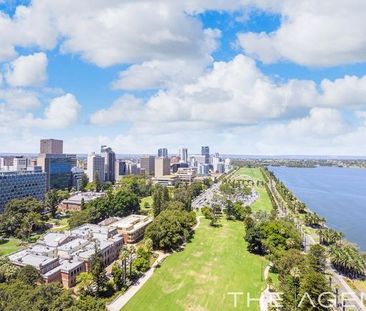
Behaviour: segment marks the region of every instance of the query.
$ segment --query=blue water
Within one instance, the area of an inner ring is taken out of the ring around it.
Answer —
[[[358,244],[362,251],[366,251],[366,169],[357,169],[328,167],[306,168],[269,167],[275,174],[293,193],[313,211],[326,218],[328,226],[343,232],[348,240]]]

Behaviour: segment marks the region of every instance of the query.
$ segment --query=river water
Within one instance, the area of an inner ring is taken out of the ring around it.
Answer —
[[[328,226],[343,232],[348,240],[358,244],[362,251],[366,251],[366,169],[341,168],[333,167],[301,168],[275,167],[269,167],[282,182],[303,202],[307,205],[309,209],[326,218]]]

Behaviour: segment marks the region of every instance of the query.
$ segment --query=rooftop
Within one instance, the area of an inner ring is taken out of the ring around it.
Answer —
[[[105,193],[103,192],[78,192],[74,194],[69,198],[64,200],[63,199],[62,203],[67,204],[74,204],[81,205],[82,200],[84,200],[85,203],[89,202],[98,198],[104,197]]]

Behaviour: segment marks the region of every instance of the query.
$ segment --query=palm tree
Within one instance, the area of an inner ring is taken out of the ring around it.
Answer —
[[[130,277],[132,273],[132,269],[133,257],[136,252],[136,247],[133,245],[129,245],[127,248],[129,255],[129,273]]]
[[[119,258],[121,260],[123,269],[123,284],[126,285],[127,271],[127,261],[129,257],[129,253],[127,249],[123,248],[120,253]]]

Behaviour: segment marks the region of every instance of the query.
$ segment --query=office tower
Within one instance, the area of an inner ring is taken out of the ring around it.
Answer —
[[[140,158],[140,169],[144,171],[146,175],[154,175],[155,169],[155,157],[153,156],[146,156]]]
[[[160,177],[168,175],[170,175],[170,159],[168,158],[156,158],[155,161],[155,177]]]
[[[225,173],[229,172],[232,168],[231,163],[231,159],[227,158],[226,158],[224,162],[225,166]]]
[[[14,162],[14,156],[4,156],[0,158],[0,169],[3,170],[8,170],[13,166]]]
[[[132,162],[134,161],[127,160],[126,163],[126,175],[136,175],[140,174],[140,169],[137,164],[138,163]]]
[[[205,176],[208,175],[209,171],[209,164],[198,164],[198,174],[201,175]]]
[[[105,158],[99,155],[95,154],[95,151],[88,156],[87,163],[87,175],[89,179],[89,182],[94,182],[97,178],[100,182],[104,182],[105,174]]]
[[[221,161],[221,158],[220,158],[218,153],[216,153],[215,156],[212,157],[212,163],[213,171],[216,172],[218,171],[218,165]]]
[[[72,188],[73,188],[77,191],[79,191],[81,189],[83,180],[84,172],[84,170],[80,168],[76,167],[73,167],[71,171],[72,175]]]
[[[28,166],[28,162],[27,158],[26,158],[22,156],[18,156],[14,158],[13,165],[13,170],[15,171],[19,171],[26,170]]]
[[[180,161],[184,163],[187,163],[188,161],[188,149],[186,148],[181,148],[179,151]]]
[[[41,167],[46,174],[46,186],[47,190],[52,189],[63,189],[70,188],[72,184],[72,178],[71,169],[76,166],[76,155],[62,154],[40,154],[37,159],[37,165]]]
[[[116,181],[119,181],[123,176],[127,175],[127,165],[125,160],[116,160],[115,165],[115,177]]]
[[[63,142],[62,140],[50,139],[43,139],[41,140],[40,141],[40,153],[45,154],[62,154],[63,152]]]
[[[220,173],[224,173],[225,171],[225,166],[224,162],[219,162],[217,165],[217,167],[216,172]]]
[[[104,157],[105,161],[105,167],[104,171],[105,175],[104,180],[107,181],[114,182],[115,180],[115,166],[116,158],[115,154],[111,148],[103,145],[102,147],[101,145],[101,156]]]
[[[166,148],[162,148],[158,149],[158,157],[168,157],[168,149]]]
[[[205,157],[205,164],[209,164],[210,160],[210,155],[209,146],[202,146],[201,149],[201,155],[204,155]]]
[[[18,171],[0,171],[0,187],[1,191],[0,200],[0,212],[2,212],[6,204],[13,199],[18,199],[28,197],[33,197],[39,200],[44,200],[46,189],[46,173],[42,172],[41,168],[37,167],[32,170]]]

